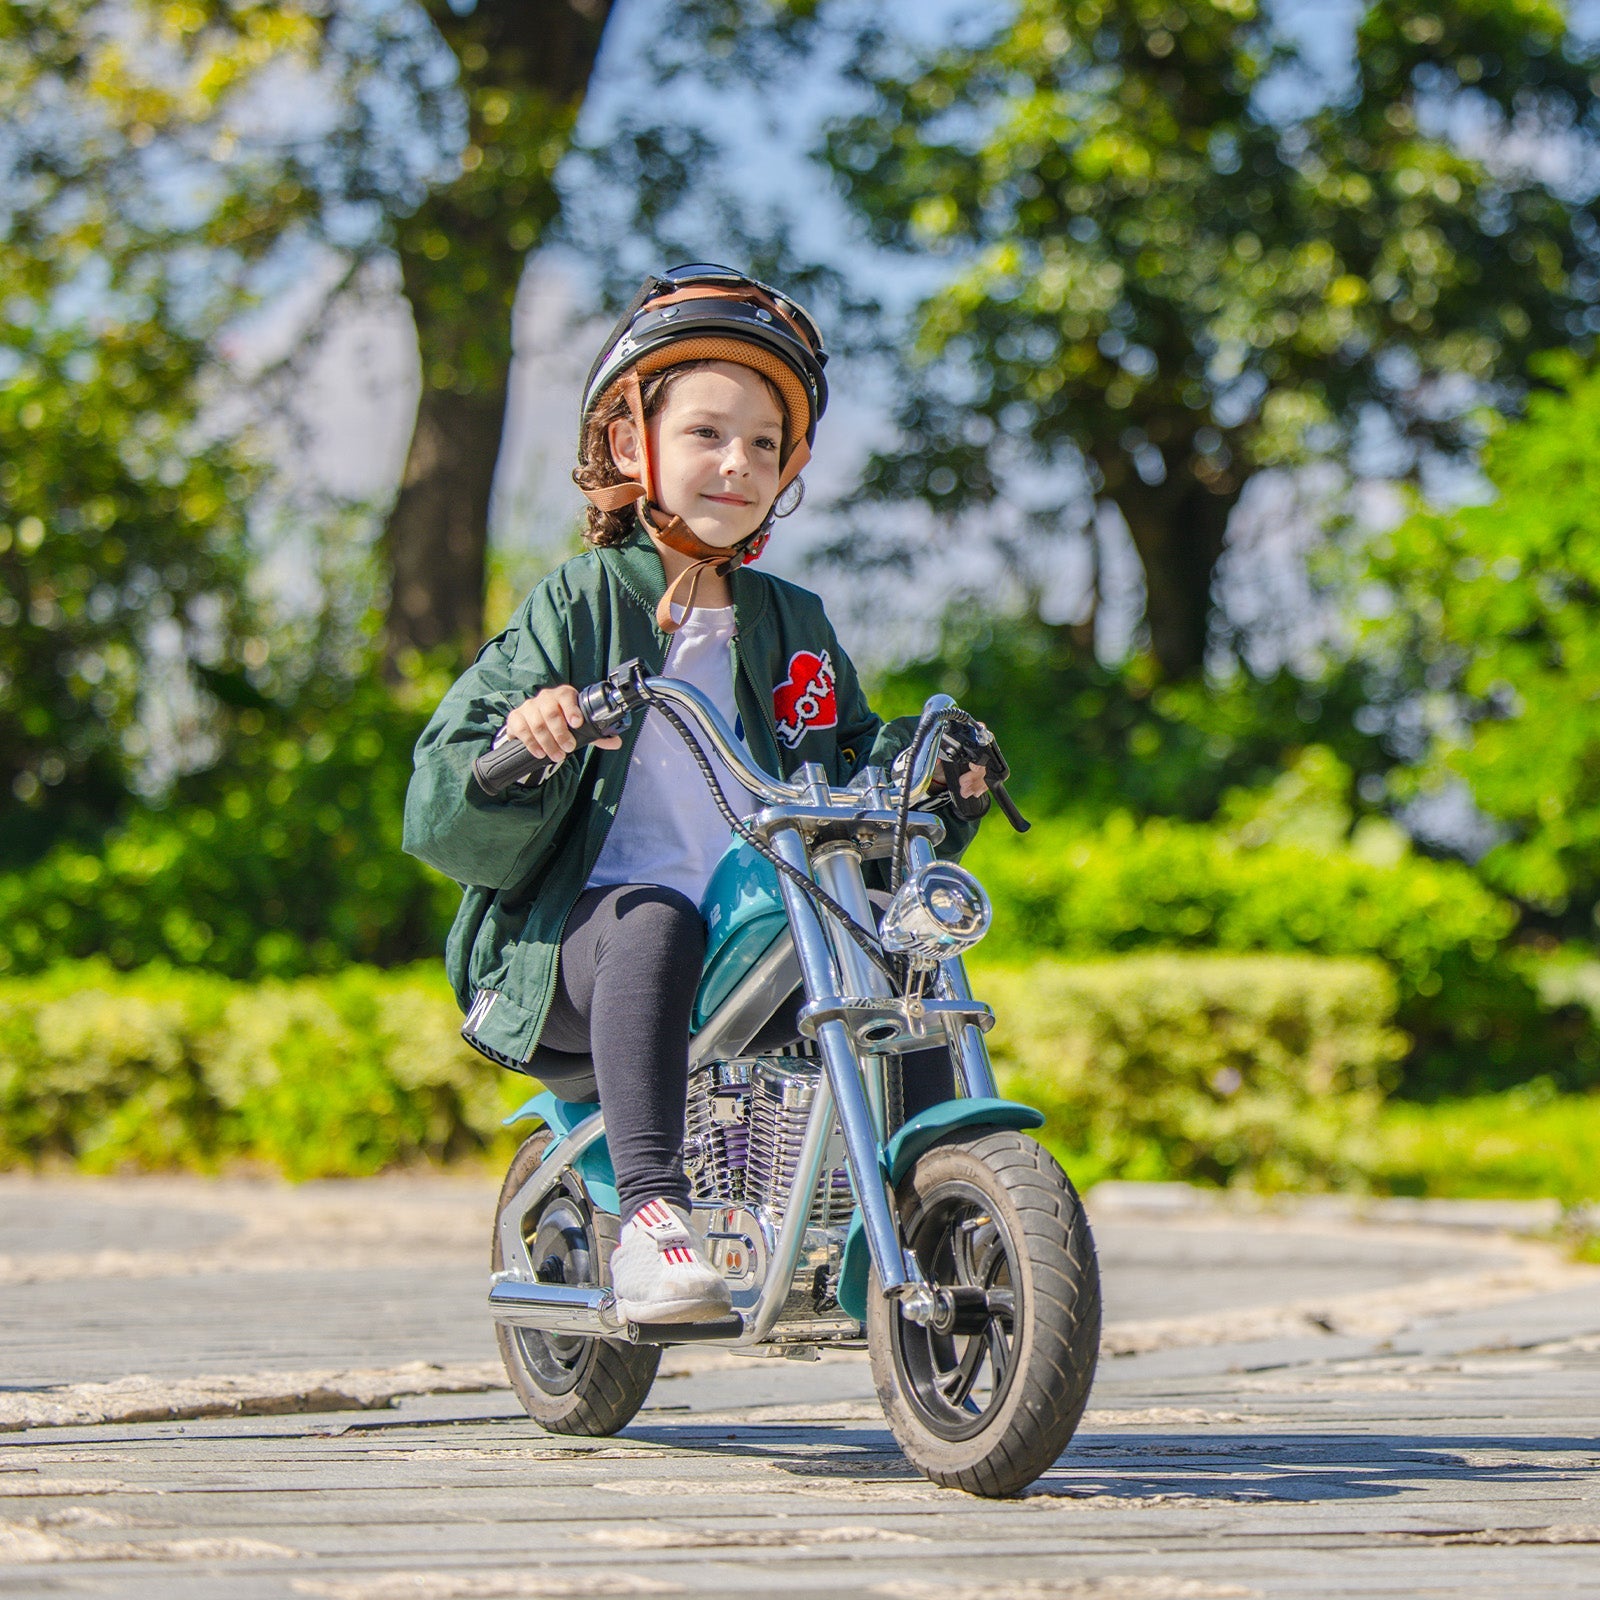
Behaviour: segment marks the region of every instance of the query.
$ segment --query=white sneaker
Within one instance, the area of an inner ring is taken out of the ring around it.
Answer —
[[[660,1197],[641,1207],[621,1230],[618,1245],[611,1256],[611,1276],[617,1313],[628,1322],[671,1323],[710,1320],[731,1313],[731,1295],[726,1281],[708,1260],[705,1242],[694,1230],[685,1215]]]

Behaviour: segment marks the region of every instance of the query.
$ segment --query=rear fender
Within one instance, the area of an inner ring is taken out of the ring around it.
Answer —
[[[547,1152],[554,1150],[560,1141],[600,1110],[598,1104],[563,1101],[547,1090],[530,1099],[504,1120],[503,1125],[507,1127],[530,1121],[542,1122],[555,1136]],[[618,1215],[620,1210],[615,1175],[603,1133],[574,1163],[593,1205],[609,1214]]]
[[[1040,1111],[1020,1103],[996,1098],[966,1098],[947,1101],[916,1115],[895,1133],[887,1146],[886,1159],[891,1185],[897,1185],[923,1152],[946,1135],[955,1130],[1000,1129],[1026,1130],[1040,1127],[1046,1119]],[[853,1215],[842,1256],[837,1300],[842,1309],[858,1321],[865,1321],[870,1263],[862,1214],[858,1205]]]

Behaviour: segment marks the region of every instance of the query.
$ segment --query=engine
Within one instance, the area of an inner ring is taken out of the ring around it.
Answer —
[[[789,1204],[795,1173],[821,1074],[816,1057],[794,1054],[756,1057],[712,1063],[690,1077],[685,1163],[697,1204],[715,1203],[763,1208],[774,1223],[780,1221]],[[836,1227],[848,1222],[854,1203],[847,1170],[841,1163],[822,1172],[809,1220],[812,1227]],[[843,1151],[836,1124],[830,1150]]]

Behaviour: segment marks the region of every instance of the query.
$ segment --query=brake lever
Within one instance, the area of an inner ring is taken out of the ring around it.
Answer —
[[[1013,829],[1019,833],[1025,833],[1030,830],[1032,825],[1020,812],[1001,781],[996,781],[990,785],[989,790],[1002,813]]]
[[[940,760],[951,807],[957,816],[969,821],[981,816],[987,808],[978,796],[969,800],[960,794],[959,779],[967,765],[979,765],[983,771],[987,790],[1013,829],[1021,834],[1029,831],[1032,825],[1021,813],[1005,788],[1010,769],[992,732],[982,724],[952,727],[942,735]]]

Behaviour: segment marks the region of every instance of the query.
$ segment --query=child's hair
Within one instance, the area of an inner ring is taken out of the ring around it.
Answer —
[[[609,425],[629,417],[627,402],[620,389],[616,389],[595,408],[589,419],[580,442],[579,464],[572,474],[573,482],[582,490],[610,487],[629,481],[619,470],[610,454]],[[610,513],[591,503],[585,504],[584,542],[594,547],[615,547],[627,543],[634,533],[635,511],[632,506]],[[642,379],[640,390],[644,416],[648,419],[661,412],[673,385],[686,374],[715,365],[711,360],[695,360],[670,367]],[[776,515],[789,515],[799,505],[804,487],[797,478],[782,494],[762,525],[765,529]],[[788,417],[783,395],[773,381],[757,373],[777,404],[780,416]],[[786,420],[781,448],[787,453],[788,425]]]

